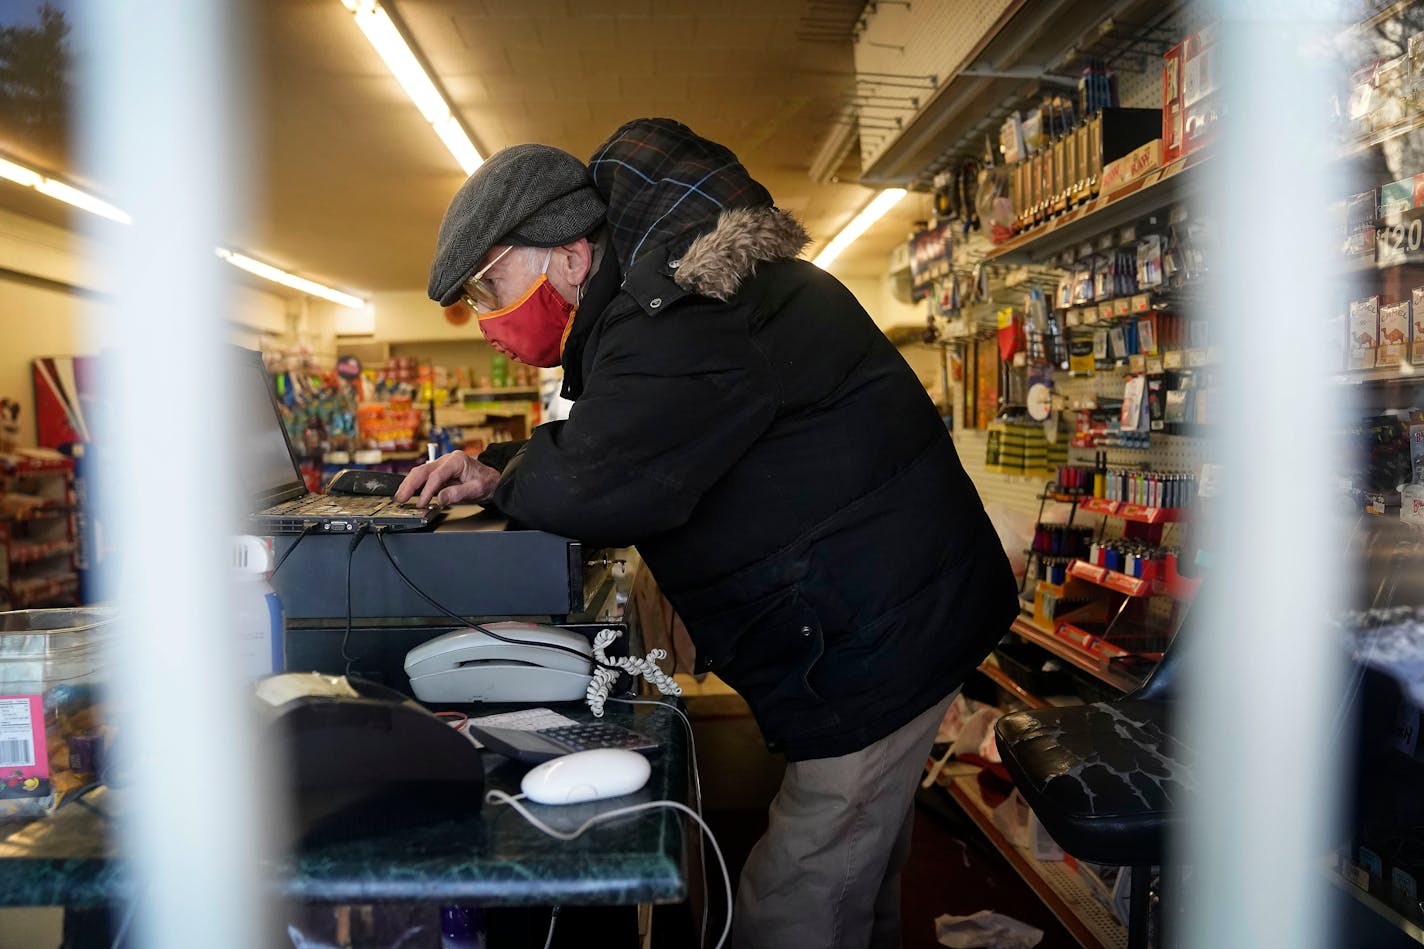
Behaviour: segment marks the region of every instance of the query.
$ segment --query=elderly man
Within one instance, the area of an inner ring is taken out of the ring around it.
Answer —
[[[789,762],[767,828],[742,870],[732,937],[739,947],[854,947],[899,945],[899,871],[908,852],[914,789],[946,704],[1017,614],[1016,589],[1006,557],[938,414],[918,380],[853,296],[837,280],[798,257],[809,237],[729,151],[668,119],[628,122],[597,150],[587,167],[565,152],[536,144],[495,153],[458,191],[442,224],[428,292],[443,305],[469,301],[491,346],[526,363],[564,368],[563,392],[574,404],[567,420],[542,425],[500,471],[458,451],[414,470],[396,497],[449,502],[485,499],[530,526],[605,546],[635,545],[697,646],[697,670],[715,672],[747,701],[770,748]]]

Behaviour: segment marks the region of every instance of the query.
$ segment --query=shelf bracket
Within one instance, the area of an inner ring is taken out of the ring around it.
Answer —
[[[968,67],[959,72],[960,76],[1011,79],[1041,79],[1047,75],[1047,70],[1044,66],[1032,65],[1020,66],[1003,69],[997,69],[989,65],[979,67]]]

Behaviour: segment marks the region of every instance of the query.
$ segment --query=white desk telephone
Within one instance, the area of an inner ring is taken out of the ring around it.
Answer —
[[[514,620],[481,624],[491,632],[519,643],[508,643],[475,629],[457,629],[421,644],[408,652],[403,663],[415,697],[422,702],[447,703],[490,702],[554,702],[583,700],[592,678],[592,644],[579,633],[548,626]]]

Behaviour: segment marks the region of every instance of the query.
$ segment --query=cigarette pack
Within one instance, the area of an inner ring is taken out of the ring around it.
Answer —
[[[1379,297],[1373,296],[1364,300],[1354,301],[1350,305],[1349,328],[1350,339],[1348,368],[1353,370],[1373,368],[1376,364],[1376,356],[1379,339]]]
[[[1379,327],[1376,366],[1396,366],[1403,362],[1409,350],[1410,326],[1410,304],[1408,300],[1379,307]]]

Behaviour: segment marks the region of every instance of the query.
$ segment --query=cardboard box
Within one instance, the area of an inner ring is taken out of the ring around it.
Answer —
[[[1404,361],[1409,353],[1410,330],[1410,304],[1408,300],[1379,307],[1378,345],[1375,366],[1397,366]]]
[[[1373,368],[1376,364],[1376,357],[1379,339],[1379,298],[1375,296],[1351,303],[1348,325],[1349,331],[1349,359],[1348,368],[1353,370]]]
[[[1373,255],[1375,251],[1378,221],[1378,204],[1375,191],[1371,190],[1354,194],[1346,202],[1345,217],[1344,253],[1348,256]]]
[[[1219,94],[1219,80],[1214,31],[1202,30],[1185,39],[1181,71],[1182,144],[1181,155],[1190,154],[1204,147],[1214,140],[1221,115],[1221,98]]]
[[[1168,50],[1164,57],[1162,80],[1162,162],[1172,161],[1181,156],[1183,143],[1182,132],[1181,76],[1184,42]]]
[[[1162,151],[1162,139],[1155,139],[1124,156],[1114,160],[1105,167],[1102,174],[1101,192],[1105,194],[1110,194],[1131,182],[1156,169],[1160,166]]]
[[[1424,365],[1424,288],[1418,288],[1412,291],[1412,314],[1411,323],[1410,362],[1414,365]]]

